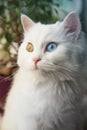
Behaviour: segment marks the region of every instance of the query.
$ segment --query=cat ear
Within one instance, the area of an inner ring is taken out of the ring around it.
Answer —
[[[70,15],[67,15],[63,22],[64,28],[65,30],[66,28],[66,34],[71,34],[71,32],[75,39],[76,38],[77,39],[79,35],[81,30],[81,26],[79,17],[75,12],[71,12],[71,13],[68,14]]]
[[[23,14],[21,16],[21,22],[25,33],[26,32],[31,28],[31,27],[35,25],[34,21],[32,20],[27,16]]]

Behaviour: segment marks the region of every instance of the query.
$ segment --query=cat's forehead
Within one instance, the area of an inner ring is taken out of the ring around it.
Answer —
[[[52,33],[52,31],[54,32],[59,29],[58,28],[60,27],[61,24],[61,22],[58,22],[53,24],[42,24],[42,23],[37,23],[36,26],[32,29],[32,31],[35,31],[36,35],[41,34],[42,35],[42,34],[45,35],[46,34]],[[59,27],[58,26],[59,26]]]
[[[38,44],[43,42],[51,40],[54,36],[55,32],[56,34],[60,28],[61,22],[58,22],[54,24],[49,24],[45,25],[40,23],[38,23],[30,30],[26,33],[25,38],[26,41],[30,41],[34,43],[33,44],[35,43],[35,45],[38,41]]]

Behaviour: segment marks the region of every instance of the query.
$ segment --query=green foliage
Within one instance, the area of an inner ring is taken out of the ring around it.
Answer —
[[[59,8],[58,0],[13,0],[15,1],[11,0],[0,0],[0,31],[1,29],[0,34],[0,39],[4,37],[5,37],[5,38],[7,42],[6,48],[8,44],[8,47],[12,41],[20,42],[22,29],[21,27],[20,18],[21,13],[25,14],[32,18],[32,19],[36,21],[40,21],[44,23],[48,23],[49,22],[51,23],[57,20],[58,18],[58,6]]]
[[[58,19],[58,5],[59,7],[58,0],[56,4],[54,1],[56,0],[49,1],[49,0],[42,1],[44,0],[33,0],[29,6],[28,4],[27,2],[27,4],[28,6],[25,7],[21,9],[21,13],[22,12],[26,14],[32,18],[32,19],[36,21],[40,21],[44,23],[53,22],[57,19]]]

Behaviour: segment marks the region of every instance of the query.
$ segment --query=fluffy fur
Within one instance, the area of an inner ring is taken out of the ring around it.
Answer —
[[[5,108],[5,112],[2,125],[2,130],[83,130],[86,112],[86,95],[87,89],[86,72],[85,68],[87,56],[86,54],[87,46],[85,41],[85,37],[81,30],[81,27],[79,19],[76,13],[72,12],[65,18],[63,22],[57,22],[51,25],[44,25],[40,23],[34,23],[31,19],[24,15],[23,14],[21,18],[24,31],[24,39],[19,49],[18,57],[18,61],[19,69],[16,75],[10,92],[9,92]],[[46,52],[46,46],[52,41],[58,44],[57,48],[51,52]],[[28,42],[32,43],[34,47],[34,52],[27,52],[26,47]],[[33,60],[33,59],[38,57],[41,59],[37,64],[37,69]]]

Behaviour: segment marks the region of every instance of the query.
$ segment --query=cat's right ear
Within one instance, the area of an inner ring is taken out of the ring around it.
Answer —
[[[68,14],[65,18],[63,22],[63,26],[66,32],[66,36],[67,35],[71,36],[69,34],[73,34],[71,35],[74,39],[77,39],[81,31],[81,26],[79,17],[76,12],[72,12]]]
[[[21,14],[21,21],[23,28],[24,32],[26,32],[32,27],[35,25],[34,21],[32,20],[27,16],[23,14]]]

